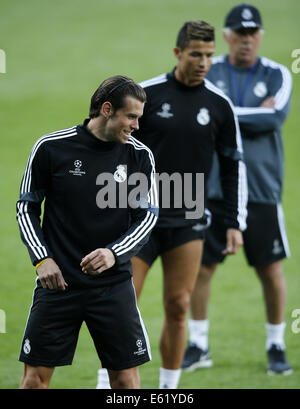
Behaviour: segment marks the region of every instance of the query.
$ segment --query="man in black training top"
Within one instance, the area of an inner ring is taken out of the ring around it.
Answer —
[[[81,324],[85,320],[103,367],[108,368],[111,388],[140,388],[138,366],[150,360],[151,355],[148,337],[137,306],[132,280],[131,259],[146,242],[157,219],[154,158],[149,149],[131,136],[131,132],[138,129],[138,120],[142,116],[146,95],[143,89],[126,76],[116,76],[105,80],[92,96],[89,117],[83,124],[44,136],[36,142],[29,158],[21,186],[17,217],[23,242],[27,247],[38,277],[32,305],[26,327],[19,359],[25,364],[20,388],[48,388],[55,367],[72,363]],[[122,194],[127,191],[126,200],[133,191],[134,185],[127,186],[128,191],[123,188],[132,174],[144,175],[147,182],[144,196],[138,196],[135,206],[125,205]],[[41,204],[45,197],[43,224],[40,225]],[[113,194],[112,199],[107,207],[104,198]]]
[[[177,199],[181,196],[175,191],[181,188],[185,200],[192,191],[194,199],[200,187],[197,183],[196,174],[204,174],[205,181],[211,168],[213,153],[217,152],[221,166],[220,170],[225,202],[223,209],[223,222],[227,230],[227,243],[224,249],[225,253],[235,253],[242,243],[241,230],[245,229],[247,191],[245,167],[242,158],[242,148],[238,122],[233,112],[230,100],[205,78],[211,64],[214,51],[214,27],[202,21],[190,21],[185,23],[179,32],[174,52],[178,63],[172,72],[164,74],[141,83],[147,95],[147,101],[144,113],[140,123],[140,130],[134,135],[152,150],[155,158],[158,175],[165,173],[177,178],[174,188]],[[134,282],[138,296],[141,291],[144,279],[151,265],[157,257],[161,256],[163,269],[164,301],[165,317],[160,342],[161,362],[159,388],[176,388],[179,381],[186,340],[186,317],[192,292],[200,265],[205,225],[209,223],[209,215],[199,219],[197,212],[184,201],[180,207],[177,200],[170,200],[170,207],[164,207],[166,191],[160,188],[160,218],[147,244],[133,259],[133,270]],[[189,174],[194,176],[190,186],[186,184]]]

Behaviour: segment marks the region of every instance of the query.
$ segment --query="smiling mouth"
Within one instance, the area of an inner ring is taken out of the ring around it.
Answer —
[[[129,138],[131,135],[131,130],[130,132],[124,131],[123,133],[126,139],[130,139]]]

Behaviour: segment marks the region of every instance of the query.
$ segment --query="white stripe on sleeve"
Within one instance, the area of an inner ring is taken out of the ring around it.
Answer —
[[[45,247],[41,242],[36,233],[33,226],[28,213],[28,202],[24,201],[25,202],[18,203],[18,212],[17,219],[19,223],[20,228],[25,239],[36,258],[39,259],[47,256],[47,252]],[[30,192],[31,183],[32,175],[32,164],[35,156],[40,146],[45,142],[54,140],[59,139],[67,138],[77,134],[75,127],[64,130],[55,132],[48,135],[41,137],[36,143],[33,148],[28,160],[21,187],[20,194],[22,194]]]

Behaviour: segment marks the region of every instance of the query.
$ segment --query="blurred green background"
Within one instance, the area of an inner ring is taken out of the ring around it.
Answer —
[[[18,388],[23,366],[17,359],[35,284],[35,273],[25,248],[21,242],[15,217],[15,203],[18,197],[19,186],[30,150],[37,138],[46,133],[68,127],[81,122],[87,115],[91,95],[103,79],[116,74],[128,75],[138,82],[172,69],[176,62],[172,52],[178,30],[187,19],[204,19],[216,27],[216,55],[227,51],[221,32],[225,14],[240,1],[211,0],[207,1],[181,0],[98,0],[74,1],[1,0],[0,27],[0,48],[6,52],[6,73],[0,73],[0,190],[1,194],[0,209],[0,309],[6,313],[6,333],[0,333],[0,388]],[[284,262],[288,290],[286,340],[288,357],[294,369],[293,375],[286,377],[270,377],[266,376],[265,331],[265,314],[260,285],[253,271],[247,266],[242,251],[237,256],[229,258],[217,272],[213,284],[209,315],[211,324],[210,345],[215,365],[211,368],[182,374],[179,388],[300,388],[300,334],[292,333],[292,311],[300,308],[300,237],[299,205],[300,201],[299,177],[300,173],[299,151],[300,107],[300,74],[293,74],[294,86],[291,113],[284,127],[284,139],[286,163],[285,187],[283,200],[292,258]],[[262,13],[265,31],[260,53],[291,68],[293,60],[291,56],[292,50],[300,48],[300,0],[251,1]],[[158,260],[148,276],[139,305],[151,340],[153,361],[140,367],[142,388],[157,388],[160,360],[158,345],[163,316],[162,303],[161,266]],[[95,388],[97,371],[99,363],[92,342],[84,324],[73,365],[56,369],[51,388]]]

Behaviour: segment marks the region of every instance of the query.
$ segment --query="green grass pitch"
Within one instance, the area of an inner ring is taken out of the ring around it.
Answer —
[[[208,1],[184,0],[90,0],[16,1],[2,0],[0,18],[0,49],[4,50],[6,58],[6,73],[0,73],[0,190],[1,194],[0,207],[0,309],[6,318],[0,329],[0,389],[18,388],[23,366],[17,359],[35,282],[35,273],[30,263],[27,251],[21,242],[15,217],[15,206],[21,179],[30,150],[37,138],[46,133],[68,127],[81,122],[87,115],[91,95],[103,79],[114,74],[124,74],[140,81],[170,70],[176,63],[172,52],[177,32],[185,20],[202,19],[214,24],[217,30],[216,54],[227,52],[221,31],[225,13],[239,1],[212,0]],[[300,146],[300,74],[293,73],[294,88],[291,113],[284,127],[284,139],[286,163],[285,185],[283,201],[292,257],[284,262],[285,274],[288,287],[288,299],[286,311],[286,338],[288,357],[294,369],[293,375],[286,377],[270,377],[266,376],[265,335],[265,314],[260,285],[254,273],[246,264],[242,251],[219,268],[214,279],[210,307],[210,345],[215,365],[211,368],[182,374],[179,388],[300,388],[300,333],[296,334],[292,331],[292,311],[300,308],[300,221],[299,214],[300,192],[299,186],[300,166],[299,156]],[[265,32],[260,54],[292,67],[292,50],[300,48],[300,30],[299,26],[300,4],[298,0],[252,0],[262,11]],[[139,305],[150,336],[153,360],[140,368],[142,388],[157,388],[160,359],[158,345],[163,316],[162,308],[161,261],[157,261],[148,277]],[[51,388],[95,388],[98,360],[87,330],[83,325],[73,365],[55,370]]]

